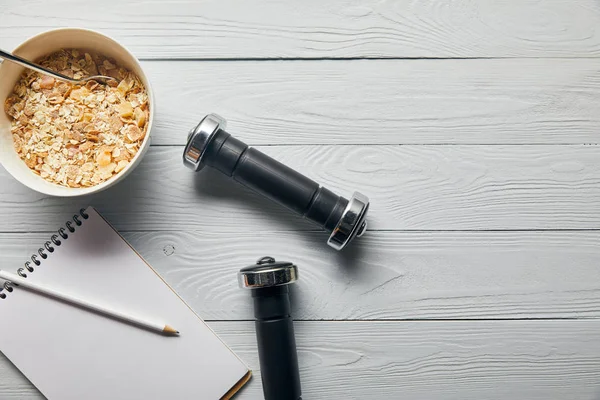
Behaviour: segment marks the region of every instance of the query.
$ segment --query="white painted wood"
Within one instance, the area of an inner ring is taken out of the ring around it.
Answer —
[[[287,164],[342,195],[348,196],[357,189],[370,197],[372,203],[368,218],[370,229],[451,230],[562,229],[598,229],[600,221],[600,147],[596,146],[283,146],[279,147],[260,147],[264,152]],[[124,182],[99,194],[82,199],[51,198],[34,193],[11,178],[4,171],[0,172],[0,219],[3,231],[46,231],[54,229],[69,216],[68,211],[88,204],[95,205],[120,230],[180,230],[224,231],[237,233],[250,233],[263,230],[314,230],[315,226],[266,199],[252,193],[209,168],[201,173],[193,173],[181,164],[182,147],[152,147],[138,168]]]
[[[282,62],[278,61],[218,62],[201,62],[147,61],[142,63],[155,89],[158,113],[152,144],[184,144],[188,132],[206,113],[217,112],[228,120],[230,133],[250,144],[563,144],[600,143],[600,72],[597,59],[564,60],[534,59],[526,60],[496,59],[490,60],[380,60]]]
[[[368,400],[393,399],[430,400],[434,399],[499,400],[514,398],[533,400],[583,400],[596,399],[600,389],[600,343],[597,339],[600,321],[492,321],[432,322],[300,322],[295,323],[304,400],[335,399]],[[212,322],[211,326],[254,371],[253,379],[235,400],[263,399],[253,322]],[[7,400],[41,399],[28,382],[0,354],[0,369],[5,385],[0,386],[0,398]]]
[[[158,113],[152,148],[136,172],[110,191],[83,199],[51,199],[20,186],[0,166],[0,249],[3,263],[16,267],[79,207],[94,204],[163,276],[253,369],[259,369],[253,327],[252,318],[248,293],[237,288],[235,273],[243,266],[266,254],[298,263],[302,275],[292,294],[305,399],[479,399],[590,400],[600,396],[600,311],[600,146],[600,71],[600,4],[596,0],[452,1],[307,0],[302,2],[217,0],[145,1],[5,0],[0,2],[0,47],[10,49],[37,32],[63,26],[83,26],[114,36],[139,56],[155,87]],[[231,133],[345,196],[358,189],[371,197],[370,231],[342,254],[325,247],[326,233],[211,171],[196,176],[181,165],[181,150],[187,132],[208,111],[227,117]],[[42,395],[0,354],[0,400],[39,400]],[[262,399],[259,370],[239,399]],[[398,60],[331,60],[340,58],[402,58]],[[10,329],[10,321],[0,321],[0,329]]]
[[[21,400],[46,399],[9,360],[0,351],[0,397],[4,400]],[[2,328],[4,329],[6,325],[4,321]]]
[[[127,2],[116,0],[89,1],[65,0],[50,5],[40,0],[3,0],[0,4],[0,35],[5,46],[11,49],[25,38],[42,30],[65,26],[79,26],[100,30],[120,40],[142,58],[180,58],[383,57],[597,57],[600,53],[600,5],[594,0],[509,1],[479,0],[411,1],[349,0],[286,2],[275,0],[264,0],[248,2],[232,0],[134,1]]]
[[[365,319],[425,319],[600,318],[600,231],[531,232],[369,232],[344,253],[338,253],[326,247],[323,234],[316,232],[297,232],[217,233],[212,231],[164,232],[123,232],[124,237],[203,318],[211,320],[251,319],[253,315],[247,292],[237,288],[236,272],[265,254],[296,263],[300,272],[300,280],[293,287],[294,316],[298,319],[322,320]],[[0,234],[3,268],[14,271],[49,238],[50,233],[9,234]]]

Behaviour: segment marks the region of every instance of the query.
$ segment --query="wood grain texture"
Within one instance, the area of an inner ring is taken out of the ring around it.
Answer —
[[[600,321],[472,321],[466,322],[337,322],[297,322],[295,325],[304,400],[332,399],[373,400],[402,398],[414,400],[449,399],[478,400],[504,400],[508,398],[519,398],[531,400],[594,400],[600,393],[600,343],[597,339]],[[263,399],[253,322],[212,322],[211,326],[224,340],[254,371],[254,377],[236,398],[242,400]],[[0,354],[0,369],[5,385],[0,386],[0,398],[7,400],[30,400],[42,398],[6,359]]]
[[[499,230],[522,229],[600,229],[600,147],[596,146],[282,146],[278,147],[258,147],[264,152],[298,170],[339,194],[347,196],[357,189],[370,197],[369,228],[377,230]],[[0,172],[0,219],[3,232],[46,231],[54,229],[68,217],[67,212],[89,204],[95,205],[120,230],[199,230],[244,233],[267,230],[284,231],[295,230],[314,230],[315,226],[291,213],[282,207],[254,194],[209,168],[201,173],[195,173],[185,168],[181,162],[182,147],[152,147],[136,171],[120,184],[97,195],[76,199],[52,198],[35,193],[21,185],[4,171]]]
[[[117,0],[91,1],[61,0],[46,8],[42,0],[4,0],[0,5],[0,34],[5,48],[12,49],[27,37],[47,29],[66,26],[79,26],[100,30],[114,37],[132,49],[139,58],[254,58],[365,57],[597,57],[600,53],[600,6],[596,0],[556,0],[548,1],[526,0],[517,2],[492,0],[396,1],[368,0],[364,1],[344,0],[323,1],[315,0],[292,3],[270,0],[247,2],[224,0],[166,2],[157,0],[123,2]]]
[[[238,270],[265,255],[297,263],[301,279],[292,288],[295,318],[305,320],[390,319],[473,319],[542,318],[600,318],[600,232],[370,232],[341,254],[326,247],[324,235],[318,232],[280,232],[232,233],[167,231],[163,232],[124,232],[124,236],[133,246],[184,299],[207,320],[240,320],[253,318],[248,292],[238,288],[236,276]],[[48,239],[51,233],[0,234],[3,269],[15,270]]]
[[[94,204],[167,281],[256,372],[253,380],[236,399],[263,399],[249,293],[236,287],[237,270],[266,254],[298,264],[301,278],[291,291],[305,399],[509,400],[600,400],[600,245],[600,66],[600,3],[596,0],[479,0],[363,0],[306,1],[302,2],[218,0],[141,1],[5,0],[0,2],[0,48],[11,49],[36,32],[64,26],[80,26],[100,30],[128,46],[142,60],[158,100],[152,148],[136,171],[122,183],[100,194],[78,199],[52,199],[24,188],[0,167],[0,246],[3,264],[17,267],[79,208]],[[231,133],[346,197],[357,189],[372,198],[368,232],[343,253],[325,247],[326,233],[210,170],[196,175],[182,167],[181,154],[187,131],[210,111],[227,117]],[[38,400],[44,398],[0,352],[0,400]],[[10,321],[0,321],[0,329],[10,329]]]
[[[142,63],[154,87],[158,110],[152,144],[184,145],[188,131],[207,113],[216,112],[228,119],[230,132],[250,144],[527,144],[575,144],[600,142],[600,69],[596,60],[512,60],[410,60],[298,61],[199,62],[149,61]]]

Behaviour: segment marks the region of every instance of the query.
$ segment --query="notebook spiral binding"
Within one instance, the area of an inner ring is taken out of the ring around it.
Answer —
[[[67,221],[65,224],[66,229],[62,227],[58,229],[57,234],[51,235],[50,240],[46,241],[43,246],[39,248],[36,254],[31,255],[30,259],[24,263],[24,267],[22,267],[17,270],[17,274],[22,277],[27,278],[27,273],[31,273],[35,271],[32,262],[36,267],[41,265],[42,261],[37,258],[47,259],[50,253],[54,252],[55,248],[53,246],[61,246],[62,242],[59,237],[64,240],[68,239],[67,229],[71,233],[76,232],[73,223],[77,226],[81,226],[83,223],[80,217],[88,220],[89,216],[85,211],[85,209],[81,208],[78,214],[73,215],[72,220]],[[10,282],[5,281],[3,287],[6,292],[12,292],[13,288]],[[8,295],[2,291],[2,287],[0,287],[0,299],[5,299]]]

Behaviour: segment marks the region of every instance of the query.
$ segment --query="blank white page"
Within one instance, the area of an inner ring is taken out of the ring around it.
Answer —
[[[96,314],[20,288],[6,293],[6,299],[0,299],[0,349],[48,399],[66,400],[125,399],[129,400],[172,399],[220,399],[248,373],[248,369],[212,331],[110,226],[91,206],[86,211],[89,216],[74,232],[47,258],[26,278],[92,301],[142,317],[173,326],[182,333],[179,337],[169,337]]]

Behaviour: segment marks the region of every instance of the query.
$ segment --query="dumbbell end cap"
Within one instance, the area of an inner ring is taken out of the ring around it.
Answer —
[[[188,134],[187,143],[183,155],[183,162],[185,166],[195,171],[199,171],[203,168],[204,164],[202,161],[206,148],[218,130],[227,128],[225,119],[215,114],[209,114],[203,118],[201,122]]]
[[[256,264],[241,269],[238,273],[238,280],[240,288],[253,289],[263,288],[286,285],[296,282],[298,278],[298,271],[297,266],[290,262],[276,262],[274,258],[270,257],[264,257],[258,260]]]
[[[337,250],[341,250],[356,237],[362,236],[366,230],[367,226],[366,217],[369,206],[369,201],[368,197],[358,192],[354,193],[338,222],[337,226],[333,230],[327,242],[327,244]]]

